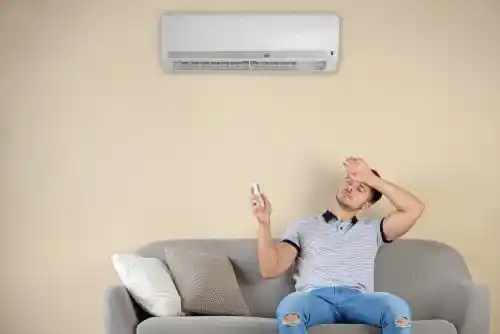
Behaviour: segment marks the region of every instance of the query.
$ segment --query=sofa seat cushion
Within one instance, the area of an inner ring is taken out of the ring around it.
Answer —
[[[377,327],[362,325],[340,324],[334,324],[332,325],[322,325],[311,328],[308,334],[380,334],[381,330]],[[421,320],[412,322],[412,334],[458,334],[453,324],[444,320]]]
[[[187,316],[185,317],[152,317],[140,323],[137,328],[137,334],[173,334],[180,333],[193,334],[197,333],[210,334],[276,334],[276,320],[271,318],[263,318],[244,316]]]
[[[188,316],[186,317],[153,317],[146,320],[139,324],[137,328],[137,334],[165,334],[188,333],[219,334],[277,334],[277,328],[276,319],[240,316]],[[340,324],[332,324],[315,326],[309,329],[308,334],[380,334],[380,329],[370,326],[362,325]],[[423,320],[413,322],[413,334],[457,334],[455,327],[449,322],[442,320]]]

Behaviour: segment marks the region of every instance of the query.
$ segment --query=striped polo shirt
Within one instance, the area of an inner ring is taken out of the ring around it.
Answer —
[[[331,211],[327,210],[323,213],[294,223],[286,231],[282,241],[294,246],[299,252],[294,266],[296,286],[296,291],[307,291],[317,288],[336,286],[345,286],[365,291],[374,291],[374,263],[377,252],[381,244],[388,241],[384,234],[382,225],[383,219],[359,219],[355,217],[349,221],[340,221]]]

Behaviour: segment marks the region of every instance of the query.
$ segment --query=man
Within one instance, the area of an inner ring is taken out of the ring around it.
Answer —
[[[351,157],[345,160],[346,178],[337,191],[336,200],[330,210],[316,216],[297,222],[288,228],[282,241],[277,245],[273,244],[270,229],[271,206],[269,200],[263,195],[264,204],[260,205],[255,195],[252,196],[253,212],[259,223],[258,236],[258,251],[259,265],[262,276],[268,278],[279,276],[295,264],[296,291],[285,297],[280,303],[277,310],[278,330],[280,334],[305,334],[307,329],[318,324],[347,323],[366,324],[382,328],[382,334],[411,334],[411,312],[407,303],[399,297],[388,293],[374,291],[374,262],[379,246],[384,243],[389,243],[405,234],[413,226],[424,210],[424,203],[405,190],[383,179],[360,158]],[[368,208],[380,199],[382,195],[386,196],[397,209],[381,219],[356,219],[359,212]]]

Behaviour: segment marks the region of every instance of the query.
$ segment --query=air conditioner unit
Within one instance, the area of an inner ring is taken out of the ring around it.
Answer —
[[[336,72],[338,68],[339,54],[339,40],[340,18],[334,13],[180,13],[164,13],[161,18],[160,42],[161,46],[161,60],[163,69],[168,72],[219,71],[242,72]]]

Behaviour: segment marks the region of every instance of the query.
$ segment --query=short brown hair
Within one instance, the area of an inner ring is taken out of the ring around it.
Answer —
[[[372,196],[370,201],[373,205],[374,204],[381,199],[382,195],[382,193],[376,189],[372,188],[371,187]],[[372,169],[372,171],[376,176],[380,178],[380,175],[376,170]]]

